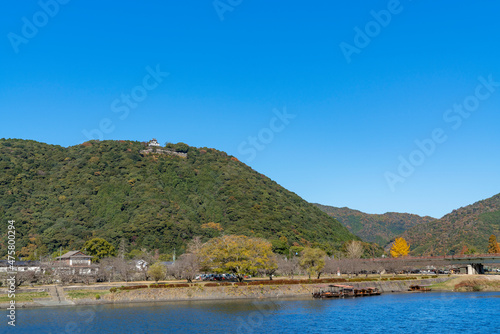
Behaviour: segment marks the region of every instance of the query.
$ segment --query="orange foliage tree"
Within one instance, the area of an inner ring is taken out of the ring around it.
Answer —
[[[500,253],[500,248],[498,243],[497,242],[496,236],[492,234],[489,238],[489,240],[488,253],[493,254]]]
[[[400,237],[401,238],[396,238],[390,250],[391,255],[395,258],[408,255],[410,249],[410,245],[408,244],[404,238]]]

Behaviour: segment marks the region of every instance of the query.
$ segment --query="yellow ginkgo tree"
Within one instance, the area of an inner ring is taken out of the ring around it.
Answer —
[[[203,245],[198,254],[202,268],[206,271],[218,273],[234,273],[241,283],[245,275],[253,274],[260,270],[269,271],[277,268],[277,264],[272,252],[272,246],[269,241],[259,238],[250,238],[245,236],[235,235],[224,235],[217,238],[213,238]]]
[[[400,237],[396,238],[390,250],[391,256],[395,258],[408,255],[409,254],[410,246],[404,238]]]

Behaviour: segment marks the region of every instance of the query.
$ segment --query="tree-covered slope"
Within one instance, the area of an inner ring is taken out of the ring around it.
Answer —
[[[459,254],[465,245],[470,251],[474,250],[480,253],[487,253],[488,241],[491,234],[500,236],[500,193],[492,197],[458,209],[451,212],[440,219],[426,224],[415,226],[407,231],[402,235],[411,245],[412,254],[434,255],[453,254]]]
[[[201,236],[205,239],[222,234],[240,234],[271,239],[285,236],[291,244],[304,245],[317,242],[337,247],[344,241],[356,238],[337,221],[268,178],[223,152],[207,148],[193,148],[183,144],[171,145],[170,149],[187,153],[187,157],[168,154],[140,154],[145,147],[144,143],[125,141],[93,141],[67,148],[26,140],[0,139],[0,217],[4,223],[0,225],[2,257],[6,250],[6,220],[16,220],[18,250],[30,243],[45,244],[49,252],[59,248],[78,249],[91,237],[102,237],[118,247],[122,239],[132,249],[145,248],[168,252],[175,248],[181,252],[186,242],[195,236]],[[223,232],[208,227],[218,224],[223,228]]]
[[[319,208],[342,223],[350,231],[364,240],[377,243],[383,247],[390,243],[396,237],[400,235],[411,227],[435,221],[436,219],[428,216],[424,217],[412,214],[391,212],[383,214],[369,214],[356,210],[345,207],[340,208],[336,207],[314,204]]]

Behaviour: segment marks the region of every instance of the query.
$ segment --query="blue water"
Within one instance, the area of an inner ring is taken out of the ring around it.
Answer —
[[[386,294],[379,296],[338,300],[317,300],[308,298],[296,299],[261,300],[209,301],[158,303],[27,309],[18,309],[16,328],[8,326],[4,315],[0,328],[0,332],[4,333],[483,333],[500,333],[500,292],[443,293],[433,292],[432,293]]]

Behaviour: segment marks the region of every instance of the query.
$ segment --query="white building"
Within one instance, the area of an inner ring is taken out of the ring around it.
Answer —
[[[160,147],[160,145],[154,137],[153,139],[149,141],[148,146]]]

